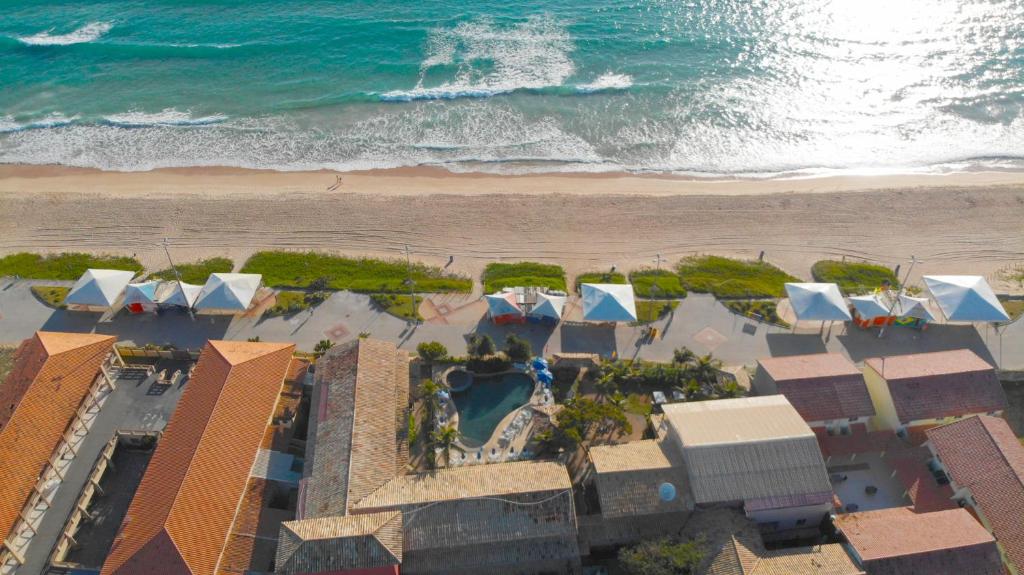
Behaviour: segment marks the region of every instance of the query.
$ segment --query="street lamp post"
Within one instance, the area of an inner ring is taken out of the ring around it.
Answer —
[[[899,298],[905,290],[906,285],[914,268],[917,263],[923,263],[921,260],[917,260],[915,256],[911,256],[911,262],[903,282],[901,282],[891,305],[888,311],[888,316],[891,317],[895,308],[898,304]],[[883,324],[880,330],[878,338],[882,338],[885,333],[887,325]],[[899,279],[897,276],[897,282]]]
[[[172,270],[174,272],[179,289],[185,301],[188,312],[191,319],[195,320],[194,312],[183,287],[179,272],[178,272],[169,252],[168,245],[168,240],[165,236],[161,244],[164,250]]]

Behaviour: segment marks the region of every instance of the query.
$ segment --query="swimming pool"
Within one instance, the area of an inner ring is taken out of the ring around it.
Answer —
[[[466,391],[454,393],[452,397],[459,415],[459,430],[466,444],[481,445],[488,441],[503,418],[512,411],[528,403],[534,389],[534,382],[529,375],[522,373],[508,373],[495,376],[485,376],[475,375],[472,384]]]

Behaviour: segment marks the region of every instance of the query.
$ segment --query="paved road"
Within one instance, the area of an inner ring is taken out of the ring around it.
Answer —
[[[760,357],[831,351],[843,352],[856,361],[875,356],[961,348],[968,347],[1004,369],[1024,369],[1024,320],[1004,328],[998,334],[989,326],[932,325],[924,332],[892,327],[883,339],[874,332],[836,324],[831,327],[803,326],[795,332],[738,317],[708,295],[691,294],[672,315],[655,324],[664,336],[651,344],[637,345],[643,328],[622,325],[614,328],[566,321],[556,328],[537,326],[495,326],[486,321],[482,308],[471,296],[461,301],[443,296],[452,313],[410,329],[404,321],[373,309],[366,295],[337,292],[317,308],[291,317],[261,318],[236,318],[174,314],[133,316],[123,312],[108,320],[99,314],[53,310],[39,303],[29,292],[30,281],[21,281],[9,287],[0,287],[0,343],[15,344],[40,329],[117,334],[122,341],[138,344],[170,344],[180,348],[200,348],[207,339],[245,339],[258,336],[264,341],[294,341],[300,349],[311,350],[321,338],[340,342],[366,334],[400,343],[403,348],[412,349],[422,341],[440,340],[453,354],[462,354],[469,333],[488,333],[501,345],[507,333],[516,333],[530,339],[534,349],[550,354],[561,352],[587,352],[655,360],[670,360],[673,350],[684,345],[701,354],[711,352],[730,365],[751,365]]]

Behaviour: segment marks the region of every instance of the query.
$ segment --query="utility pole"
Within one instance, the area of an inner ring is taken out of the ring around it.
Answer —
[[[174,272],[179,289],[187,305],[186,305],[189,315],[192,320],[195,320],[195,318],[193,310],[183,287],[181,277],[180,279],[180,274],[176,268],[169,252],[168,243],[168,239],[165,237],[162,242],[162,246],[164,250],[172,270]]]
[[[405,243],[404,247],[407,260],[407,282],[409,286],[410,294],[410,301],[411,311],[410,318],[407,323],[407,325],[411,325],[415,323],[417,314],[414,287],[414,283],[412,277],[412,269],[409,245]]]
[[[655,260],[656,262],[656,268],[659,272],[660,270],[660,265],[663,261],[667,261],[660,255],[662,254],[658,253]]]
[[[901,282],[888,312],[888,316],[891,317],[895,308],[898,304],[899,298],[903,293],[910,276],[914,268],[917,263],[923,263],[923,261],[917,260],[915,256],[912,255],[910,264],[903,282]],[[880,338],[884,336],[887,326],[883,325],[880,330],[879,337]],[[899,281],[898,276],[896,281]]]

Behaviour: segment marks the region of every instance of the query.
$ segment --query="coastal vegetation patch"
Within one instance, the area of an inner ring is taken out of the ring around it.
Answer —
[[[641,324],[654,322],[669,314],[670,312],[678,307],[679,302],[670,300],[636,300],[637,323]]]
[[[692,256],[683,259],[677,266],[683,287],[690,291],[704,293],[710,293],[721,299],[739,299],[785,297],[784,283],[797,282],[801,280],[764,261],[748,261],[716,256]]]
[[[735,313],[761,321],[764,321],[785,327],[789,327],[789,324],[781,319],[777,312],[777,303],[773,300],[729,300],[722,303],[729,309]]]
[[[566,287],[565,273],[562,267],[554,264],[543,264],[535,262],[519,262],[515,263],[492,263],[487,265],[481,277],[485,293],[495,293],[506,287],[542,287],[554,290],[565,291]]]
[[[63,286],[55,286],[35,285],[30,287],[32,294],[42,303],[52,308],[63,309],[66,307],[64,301],[71,289]]]
[[[630,273],[629,279],[637,296],[647,298],[653,298],[676,299],[685,297],[687,293],[681,282],[679,275],[670,270],[641,270]]]
[[[192,263],[177,264],[175,267],[180,275],[182,282],[201,285],[205,283],[212,273],[230,273],[234,267],[234,263],[231,259],[222,257],[215,257]],[[172,280],[177,280],[173,269],[168,268],[151,274],[149,279]]]
[[[311,304],[308,300],[307,293],[295,291],[280,291],[275,294],[276,301],[274,305],[267,310],[265,314],[269,316],[291,315],[309,308]]]
[[[16,276],[29,279],[42,279],[75,281],[89,268],[127,270],[138,272],[143,270],[142,264],[133,257],[102,255],[68,252],[43,256],[39,254],[22,252],[0,258],[0,276]]]
[[[830,260],[822,260],[815,263],[811,269],[813,278],[819,282],[836,283],[845,295],[855,295],[869,293],[887,283],[894,287],[898,287],[898,280],[892,270],[884,266],[861,262],[849,262]]]
[[[280,288],[306,288],[323,284],[326,289],[343,290],[364,293],[385,293],[408,292],[410,288],[406,281],[411,275],[414,291],[430,293],[451,292],[469,292],[472,288],[472,282],[470,278],[444,272],[441,268],[413,262],[410,270],[406,262],[401,260],[386,260],[367,258],[351,258],[315,252],[262,251],[254,254],[243,266],[242,273],[262,273],[264,284]]]
[[[575,287],[578,292],[581,285],[585,283],[594,284],[627,284],[627,278],[623,273],[608,271],[610,272],[590,272],[578,275],[576,279]]]
[[[414,302],[410,295],[400,294],[375,294],[371,296],[372,302],[379,310],[404,320],[413,321],[422,321],[423,319],[418,310],[423,298],[417,295]]]
[[[1013,322],[1024,315],[1024,299],[1009,299],[1001,298],[1001,303]]]

